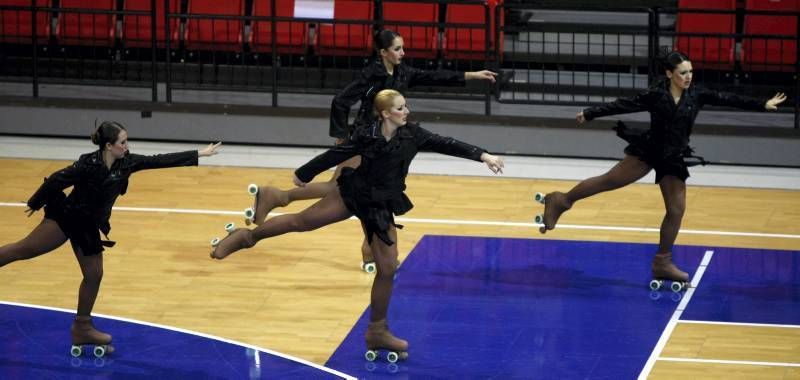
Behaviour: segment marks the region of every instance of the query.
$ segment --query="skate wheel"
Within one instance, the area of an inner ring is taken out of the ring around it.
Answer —
[[[661,280],[654,279],[650,281],[649,286],[651,290],[655,291],[659,290],[662,286],[663,285],[663,281]]]
[[[671,290],[676,293],[678,293],[685,289],[687,287],[687,283],[685,282],[672,282],[671,286]]]
[[[367,273],[374,273],[376,270],[376,264],[373,262],[370,262],[366,263],[362,263],[362,269]]]
[[[371,362],[376,360],[378,356],[378,351],[376,350],[367,350],[365,354],[365,358],[366,360]]]
[[[255,195],[258,193],[258,185],[254,184],[249,184],[247,190],[249,194],[254,196]]]
[[[543,224],[543,214],[539,214],[535,216],[534,220],[535,224]]]
[[[76,358],[82,355],[82,347],[77,345],[72,345],[70,351],[71,356],[75,357]]]
[[[537,192],[536,194],[535,192],[534,199],[535,201],[540,203],[543,204],[545,203],[545,196],[543,193]]]
[[[233,223],[229,223],[225,225],[225,229],[229,234],[235,230],[235,224]]]
[[[216,247],[218,245],[221,240],[220,238],[216,237],[210,241],[210,243],[212,247]]]
[[[391,363],[395,363],[399,360],[399,356],[397,352],[391,351],[387,353],[387,360]]]
[[[255,212],[253,208],[251,207],[249,207],[244,210],[244,214],[245,218],[251,221],[251,223],[254,218]]]
[[[106,346],[102,345],[98,346],[95,346],[93,352],[94,356],[98,358],[102,358],[105,355],[106,351]]]

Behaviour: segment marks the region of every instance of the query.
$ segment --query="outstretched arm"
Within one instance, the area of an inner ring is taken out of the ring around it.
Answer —
[[[409,78],[409,87],[422,86],[465,86],[465,81],[470,74],[461,71],[441,70],[425,70],[414,68],[409,66],[407,67]]]
[[[786,100],[786,95],[780,92],[767,101],[753,97],[741,95],[729,92],[714,91],[706,88],[700,88],[700,98],[703,103],[720,106],[727,106],[756,111],[761,111],[776,110],[778,105]]]
[[[646,90],[631,98],[620,98],[612,102],[597,106],[587,108],[577,114],[576,119],[577,123],[580,124],[600,117],[621,114],[639,112],[649,110],[651,106],[660,96],[658,92]]]
[[[501,173],[504,166],[503,160],[499,157],[492,155],[483,149],[455,139],[450,137],[446,137],[435,134],[420,127],[416,127],[415,137],[419,150],[426,150],[453,156],[484,162],[493,173]]]
[[[198,158],[216,155],[222,142],[210,143],[207,147],[201,149],[182,152],[170,153],[164,154],[148,155],[128,154],[127,158],[130,162],[132,173],[142,170],[198,165]]]
[[[358,146],[350,140],[349,142],[337,145],[325,152],[317,156],[299,168],[295,171],[293,181],[296,186],[303,187],[321,172],[339,164],[354,156],[360,154]]]

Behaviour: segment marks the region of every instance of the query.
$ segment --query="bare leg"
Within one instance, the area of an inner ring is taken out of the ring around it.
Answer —
[[[567,200],[571,203],[594,195],[603,192],[617,189],[628,185],[644,177],[651,169],[649,165],[635,156],[626,155],[625,157],[607,172],[601,175],[587,179],[581,182],[573,188],[566,194]]]
[[[344,204],[337,188],[322,199],[300,213],[283,215],[272,218],[252,230],[238,229],[234,231],[219,243],[211,254],[212,258],[223,259],[235,251],[253,246],[260,240],[292,232],[310,231],[348,218],[352,215]]]
[[[74,252],[79,264],[83,277],[80,285],[77,312],[78,316],[89,316],[93,308],[99,290],[103,275],[103,255],[101,254],[86,256],[83,255],[79,248],[75,247]]]
[[[627,155],[607,172],[599,176],[589,178],[581,182],[566,193],[554,192],[546,195],[545,202],[544,226],[540,228],[540,232],[544,233],[548,230],[554,229],[561,214],[572,207],[575,202],[599,193],[620,188],[636,181],[646,175],[652,169],[649,165],[634,156]]]
[[[659,247],[653,262],[652,269],[654,278],[663,278],[676,281],[689,281],[688,273],[682,271],[672,263],[672,248],[679,232],[686,205],[686,183],[673,175],[665,175],[659,183],[665,205],[666,213],[661,225]]]
[[[253,221],[256,225],[260,225],[264,221],[271,210],[277,207],[286,207],[291,203],[298,200],[320,199],[337,188],[337,180],[340,175],[343,167],[349,167],[355,168],[360,164],[361,160],[360,156],[356,156],[338,165],[334,174],[328,182],[316,183],[310,183],[303,187],[297,187],[286,191],[270,186],[259,187],[259,191],[256,197],[254,207],[255,213]]]
[[[390,246],[386,244],[376,236],[373,236],[371,245],[377,266],[377,270],[372,289],[370,322],[365,337],[367,348],[371,350],[382,348],[398,352],[400,359],[407,359],[408,342],[393,335],[389,329],[386,319],[393,286],[393,279],[396,268],[398,252],[396,243]],[[392,226],[388,232],[390,239],[397,242],[396,228]]]
[[[91,321],[91,312],[95,303],[99,290],[103,275],[103,255],[99,254],[88,256],[84,255],[79,247],[73,246],[75,256],[78,261],[83,277],[79,289],[77,312],[76,318],[72,325],[71,330],[72,340],[73,344],[89,344],[108,345],[112,340],[112,335],[96,330]],[[109,346],[106,352],[111,354],[114,349]]]
[[[14,261],[30,259],[51,251],[62,245],[67,239],[63,232],[55,221],[51,219],[44,218],[34,230],[30,232],[28,236],[17,242],[0,247],[0,267],[4,266]]]
[[[393,285],[393,278],[397,268],[396,264],[398,255],[397,243],[394,244],[390,246],[385,243],[376,236],[373,236],[371,245],[374,256],[377,269],[375,278],[373,284],[371,298],[371,312],[370,321],[375,322],[386,318]],[[396,228],[392,226],[388,232],[389,238],[397,242],[397,237]]]

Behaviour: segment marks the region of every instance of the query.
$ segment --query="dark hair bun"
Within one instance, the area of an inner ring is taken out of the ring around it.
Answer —
[[[401,36],[392,30],[384,29],[375,32],[373,36],[375,50],[379,51],[383,49],[387,49],[392,46],[394,39]]]

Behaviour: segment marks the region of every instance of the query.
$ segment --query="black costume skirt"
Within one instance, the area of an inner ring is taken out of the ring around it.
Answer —
[[[113,242],[105,242],[101,240],[100,231],[96,224],[90,217],[71,212],[65,207],[65,194],[59,193],[60,195],[53,198],[48,201],[45,207],[45,218],[53,220],[57,223],[64,234],[70,241],[73,248],[76,252],[80,252],[85,256],[97,255],[104,251],[104,245],[109,246],[113,245]]]
[[[633,128],[629,128],[622,122],[618,120],[617,125],[614,129],[619,137],[630,144],[623,151],[629,155],[635,156],[653,168],[656,172],[656,177],[655,182],[659,183],[664,176],[669,175],[676,177],[685,182],[689,176],[688,167],[707,163],[702,157],[693,155],[693,151],[690,147],[676,148],[671,149],[664,144],[654,141],[647,130]],[[692,162],[687,162],[685,158],[692,158],[697,159]]]
[[[395,224],[394,215],[401,215],[413,208],[413,204],[401,190],[380,190],[370,186],[351,168],[344,168],[337,181],[341,197],[348,210],[361,220],[367,240],[370,244],[374,235],[388,245],[396,243],[387,235],[391,225],[402,229],[402,225]]]

